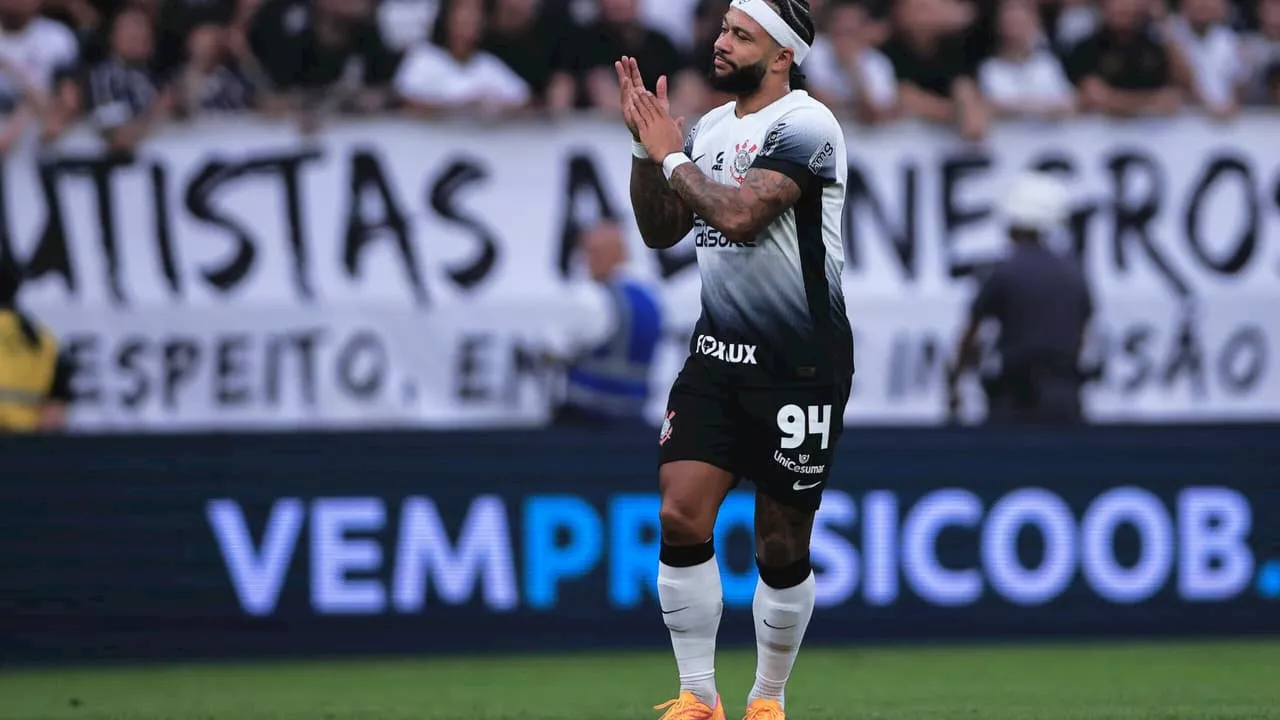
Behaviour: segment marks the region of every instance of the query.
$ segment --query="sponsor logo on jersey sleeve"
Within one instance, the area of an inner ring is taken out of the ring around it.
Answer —
[[[776,153],[781,144],[783,134],[787,126],[787,121],[778,121],[772,128],[767,135],[764,142],[762,154],[767,156]]]
[[[820,174],[836,151],[833,144],[829,142],[825,142],[823,146],[814,152],[809,161],[808,167],[811,172],[816,175]]]

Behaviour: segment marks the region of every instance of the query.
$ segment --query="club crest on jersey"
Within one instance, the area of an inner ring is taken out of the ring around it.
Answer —
[[[741,184],[744,181],[745,175],[750,168],[754,158],[754,154],[760,147],[749,139],[741,143],[735,144],[735,155],[733,163],[730,170],[730,173],[734,180]]]

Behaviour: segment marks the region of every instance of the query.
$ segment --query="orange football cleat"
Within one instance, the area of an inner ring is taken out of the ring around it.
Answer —
[[[714,708],[699,700],[692,692],[685,691],[680,693],[679,697],[661,705],[655,706],[654,710],[666,710],[665,714],[661,716],[660,720],[725,720],[725,713],[718,697]]]

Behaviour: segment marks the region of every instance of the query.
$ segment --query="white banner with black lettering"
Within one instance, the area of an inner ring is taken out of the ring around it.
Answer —
[[[447,428],[532,426],[545,422],[558,384],[548,363],[576,310],[566,285],[582,276],[572,244],[577,230],[604,214],[628,219],[629,140],[619,127],[592,121],[495,127],[376,120],[335,125],[306,138],[286,124],[240,119],[165,129],[132,158],[104,158],[94,139],[78,134],[51,151],[24,144],[9,154],[0,179],[0,251],[14,251],[33,275],[22,302],[61,333],[78,362],[74,424],[81,429],[170,429],[416,426]],[[874,132],[851,130],[845,289],[857,338],[858,376],[847,416],[851,422],[925,424],[944,420],[942,369],[975,288],[972,269],[997,258],[1005,249],[995,205],[1014,171],[1033,165],[1061,171],[1074,188],[1074,217],[1059,242],[1082,252],[1101,311],[1095,354],[1106,359],[1104,379],[1088,391],[1087,408],[1094,421],[1201,421],[1280,418],[1280,317],[1268,310],[1280,301],[1280,147],[1274,141],[1274,118],[1258,116],[1221,126],[1193,118],[1124,124],[1087,120],[1057,126],[1005,125],[984,145],[968,145],[946,133],[908,124]],[[664,288],[669,336],[654,371],[653,412],[657,417],[698,311],[698,279],[691,246],[651,253],[633,236],[635,270],[653,276]]]

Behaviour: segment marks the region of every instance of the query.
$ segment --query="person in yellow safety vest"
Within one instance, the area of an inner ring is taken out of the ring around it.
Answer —
[[[0,257],[0,433],[27,433],[62,429],[66,405],[70,398],[70,364],[64,354],[60,353],[58,340],[48,329],[40,326],[16,307],[16,299],[22,279],[21,271],[11,257]]]

